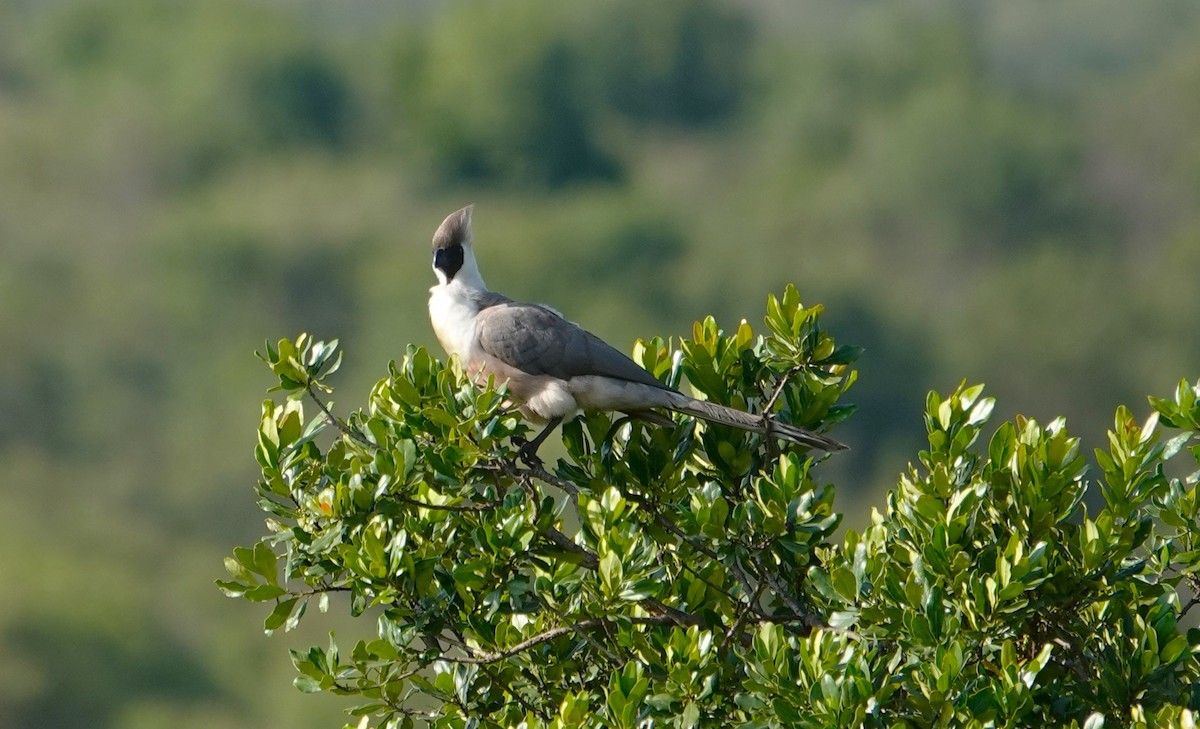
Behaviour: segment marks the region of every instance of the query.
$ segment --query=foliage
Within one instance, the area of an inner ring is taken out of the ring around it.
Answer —
[[[976,386],[929,396],[925,417],[929,444],[864,532],[832,537],[840,520],[817,454],[778,450],[772,439],[682,419],[668,429],[596,412],[563,427],[566,456],[551,469],[519,465],[510,439],[527,431],[498,390],[472,387],[459,370],[415,347],[373,388],[368,407],[334,421],[320,398],[338,346],[301,335],[262,353],[289,398],[265,401],[256,454],[263,473],[257,488],[272,533],[227,559],[226,594],[272,604],[265,629],[294,628],[314,599],[325,610],[330,592],[348,592],[351,614],[377,620],[377,637],[345,649],[336,643],[292,653],[299,690],[357,696],[361,726],[738,726],[1157,726],[1188,721],[1200,704],[1200,630],[1184,630],[1179,620],[1200,600],[1200,472],[1169,478],[1163,466],[1185,449],[1200,464],[1200,387],[1181,383],[1173,400],[1151,400],[1156,412],[1140,427],[1122,407],[1092,483],[1078,442],[1059,419],[1045,426],[1023,418],[1001,425],[982,448],[977,443],[995,404]],[[836,423],[853,411],[839,400],[855,379],[856,347],[840,346],[818,325],[822,306],[804,307],[790,286],[781,298],[768,298],[767,336],[756,336],[745,321],[727,335],[709,317],[681,342],[638,342],[634,359],[671,385],[686,380],[707,398],[811,427]],[[323,412],[306,423],[302,399],[307,393]],[[317,444],[331,422],[341,430],[327,448]],[[1162,426],[1184,431],[1163,442]]]

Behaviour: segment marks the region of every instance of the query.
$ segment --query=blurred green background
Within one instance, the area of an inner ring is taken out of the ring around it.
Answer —
[[[920,445],[923,393],[969,380],[987,382],[1004,415],[1067,416],[1077,432],[1099,439],[1118,402],[1146,413],[1143,397],[1200,372],[1200,6],[1192,0],[1010,0],[879,2],[668,0],[425,2],[294,0],[0,0],[0,585],[0,727],[340,727],[339,700],[296,693],[285,648],[317,640],[332,625],[349,638],[374,626],[310,618],[301,635],[261,636],[262,611],[216,591],[223,556],[262,531],[251,487],[258,406],[272,377],[251,355],[263,340],[305,331],[342,341],[350,359],[338,378],[341,410],[355,406],[408,342],[436,346],[426,319],[430,235],[447,212],[474,201],[479,258],[489,284],[515,297],[547,301],[625,349],[639,336],[685,334],[697,317],[761,322],[766,294],[794,281],[842,342],[867,346],[853,399],[862,409],[838,434],[855,448],[830,466],[851,524],[860,524]]]

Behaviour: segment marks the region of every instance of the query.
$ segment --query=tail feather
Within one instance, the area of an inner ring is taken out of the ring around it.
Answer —
[[[802,446],[828,451],[848,450],[848,446],[823,435],[769,418],[769,427],[761,415],[756,415],[710,402],[693,399],[681,394],[668,405],[670,409],[710,421],[733,427],[758,433],[765,433],[769,430],[770,434]]]

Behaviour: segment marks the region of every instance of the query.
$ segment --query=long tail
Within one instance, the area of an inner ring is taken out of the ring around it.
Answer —
[[[673,410],[714,422],[757,433],[765,433],[768,429],[761,416],[713,403],[694,399],[678,393],[672,393],[676,395],[666,407]],[[770,419],[769,431],[772,435],[802,446],[829,451],[847,450],[848,446],[825,436],[794,426]]]

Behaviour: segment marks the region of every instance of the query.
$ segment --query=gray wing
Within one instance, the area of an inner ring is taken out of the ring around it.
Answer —
[[[479,343],[486,353],[524,372],[532,374],[544,374],[563,379],[588,375],[600,375],[669,389],[628,357],[592,334],[548,309],[537,305],[507,301],[481,310],[475,323]]]

